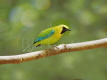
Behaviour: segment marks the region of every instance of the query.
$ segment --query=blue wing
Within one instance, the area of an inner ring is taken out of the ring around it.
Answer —
[[[33,43],[34,44],[37,42],[47,38],[53,35],[55,31],[56,30],[49,29],[45,29],[47,30],[42,31],[38,36]]]

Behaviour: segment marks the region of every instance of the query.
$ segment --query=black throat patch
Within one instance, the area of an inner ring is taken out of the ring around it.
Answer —
[[[65,33],[67,30],[64,26],[61,32],[61,34]]]

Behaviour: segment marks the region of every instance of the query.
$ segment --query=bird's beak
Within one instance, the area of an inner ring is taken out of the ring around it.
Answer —
[[[66,31],[71,31],[71,29],[66,29]]]

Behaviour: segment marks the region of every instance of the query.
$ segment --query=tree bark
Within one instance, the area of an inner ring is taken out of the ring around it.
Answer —
[[[39,59],[41,58],[55,55],[68,52],[78,51],[91,49],[103,47],[106,47],[107,49],[107,38],[105,38],[103,39],[97,40],[84,42],[78,43],[66,44],[62,44],[50,49],[43,50],[39,51],[32,52],[24,54],[16,55],[4,56],[0,56],[0,64],[16,64],[28,61]]]

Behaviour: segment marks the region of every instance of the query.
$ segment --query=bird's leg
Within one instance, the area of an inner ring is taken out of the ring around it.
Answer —
[[[60,49],[56,46],[58,45],[52,44],[50,45],[53,45],[55,48]]]

